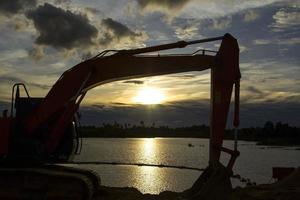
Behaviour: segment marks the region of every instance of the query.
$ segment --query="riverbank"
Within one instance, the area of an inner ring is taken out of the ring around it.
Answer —
[[[300,138],[264,138],[266,139],[262,139],[256,143],[257,145],[272,146],[293,146],[300,147]]]

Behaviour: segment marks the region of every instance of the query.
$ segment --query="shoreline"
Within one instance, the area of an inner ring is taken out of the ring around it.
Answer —
[[[300,166],[294,172],[287,177],[280,181],[270,184],[263,184],[255,186],[238,187],[234,188],[229,196],[230,200],[242,199],[253,200],[263,200],[267,199],[278,200],[300,200]],[[144,194],[135,188],[131,187],[115,187],[101,186],[94,196],[93,200],[114,200],[118,199],[127,200],[181,200],[185,199],[188,200],[188,198],[184,198],[184,192],[178,192],[164,191],[157,195],[153,194]]]
[[[96,136],[90,136],[88,137],[81,137],[84,138],[94,138],[113,139],[133,139],[154,138],[152,139],[159,138],[166,138],[173,139],[171,138],[178,139],[211,139],[208,137],[193,137],[175,136],[177,137],[171,136],[155,136],[149,137],[151,136],[146,137],[142,136],[138,136],[132,137],[133,136],[128,137],[122,136],[116,137],[100,136],[94,137]],[[284,148],[285,147],[299,147],[298,151],[299,149],[300,151],[300,144],[288,143],[275,142],[271,142],[260,140],[254,140],[242,139],[238,139],[238,141],[251,142],[255,143],[255,145],[260,146],[280,147]],[[224,138],[224,141],[234,141],[234,139],[232,138]]]

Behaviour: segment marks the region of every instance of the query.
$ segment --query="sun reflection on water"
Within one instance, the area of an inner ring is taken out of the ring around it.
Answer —
[[[135,183],[133,185],[140,189],[141,192],[148,192],[149,194],[149,188],[151,191],[150,193],[159,193],[164,185],[162,182],[161,176],[163,176],[160,171],[160,168],[147,166],[141,166],[136,168],[136,173],[139,178],[135,179]],[[145,138],[140,142],[139,155],[142,159],[145,164],[154,164],[153,161],[154,161],[156,156],[157,146],[155,138]]]
[[[156,148],[155,150],[156,146],[155,139],[153,138],[145,138],[143,142],[141,150],[144,151],[140,153],[146,158],[151,157],[152,157],[155,152]]]

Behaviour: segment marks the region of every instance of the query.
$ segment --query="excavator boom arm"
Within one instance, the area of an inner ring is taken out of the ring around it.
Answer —
[[[102,84],[118,80],[168,74],[175,73],[193,71],[200,71],[211,68],[212,72],[212,87],[211,96],[212,100],[211,107],[211,133],[210,156],[210,161],[215,162],[219,161],[220,154],[232,91],[233,85],[240,79],[239,62],[239,50],[237,42],[231,35],[227,34],[222,37],[222,42],[219,51],[215,56],[207,55],[179,55],[157,56],[138,56],[137,54],[157,50],[157,48],[137,50],[121,52],[109,56],[92,58],[77,65],[64,73],[51,89],[43,101],[31,115],[26,119],[25,124],[28,134],[35,134],[35,130],[49,121],[55,122],[51,133],[47,142],[47,149],[49,153],[53,152],[58,144],[67,125],[71,120],[86,92],[96,86]],[[167,46],[161,46],[166,50]]]

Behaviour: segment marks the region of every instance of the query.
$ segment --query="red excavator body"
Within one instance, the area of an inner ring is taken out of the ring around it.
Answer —
[[[238,126],[239,122],[238,115],[239,109],[239,81],[241,77],[239,67],[239,47],[236,39],[229,34],[220,37],[188,42],[183,41],[175,43],[137,49],[116,51],[112,53],[107,50],[92,58],[80,63],[63,73],[44,98],[31,98],[23,84],[16,84],[13,89],[11,113],[9,117],[6,111],[0,119],[0,158],[2,164],[12,166],[18,165],[25,160],[29,165],[51,163],[67,162],[76,150],[77,139],[76,126],[76,116],[79,106],[87,91],[99,85],[114,81],[175,73],[206,70],[211,68],[211,106],[210,125],[211,129],[209,161],[211,166],[217,165],[222,151],[230,153],[231,157],[227,167],[231,169],[238,154],[237,149],[231,150],[223,147],[223,142],[228,113],[233,89],[235,85],[235,111],[234,126]],[[157,55],[140,55],[146,53],[175,48],[182,48],[188,45],[205,42],[215,41],[222,40],[219,50],[213,55],[208,55],[205,50],[200,53],[192,54]],[[27,95],[22,97],[20,95],[21,86],[23,86]]]

